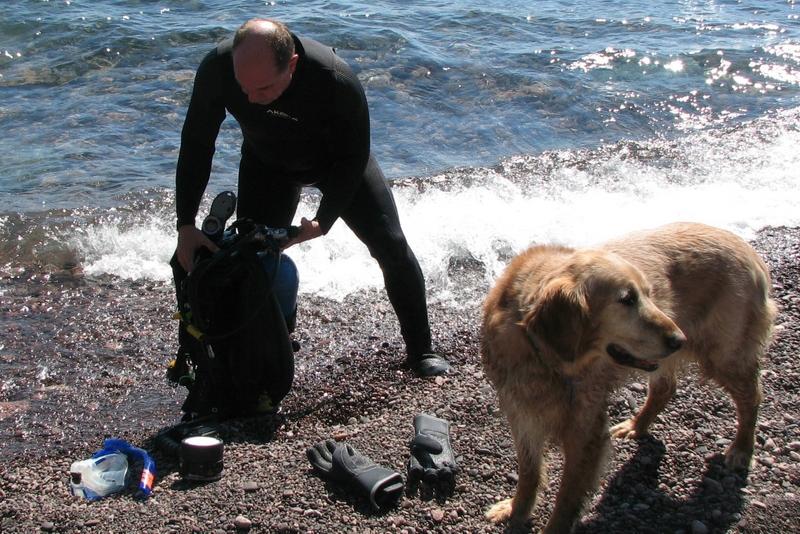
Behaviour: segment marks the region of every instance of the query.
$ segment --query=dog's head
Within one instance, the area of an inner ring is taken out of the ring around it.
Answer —
[[[521,323],[535,347],[556,356],[563,364],[579,367],[598,357],[609,357],[619,365],[650,371],[658,369],[658,361],[680,349],[686,338],[678,327],[651,299],[651,287],[642,272],[630,263],[613,254],[599,251],[576,252],[562,267],[528,295],[527,310]]]

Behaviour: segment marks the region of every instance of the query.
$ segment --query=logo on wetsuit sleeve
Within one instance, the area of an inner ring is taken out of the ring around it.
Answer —
[[[299,119],[290,115],[289,114],[279,110],[267,109],[265,112],[276,117],[281,119],[290,120],[294,122],[299,122]]]

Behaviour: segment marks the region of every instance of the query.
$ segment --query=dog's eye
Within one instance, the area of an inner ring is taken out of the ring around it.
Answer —
[[[638,296],[635,291],[627,290],[620,296],[619,302],[626,306],[632,306],[636,304],[638,300]]]

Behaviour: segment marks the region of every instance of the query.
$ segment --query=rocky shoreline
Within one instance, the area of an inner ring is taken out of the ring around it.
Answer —
[[[482,372],[479,354],[479,301],[485,289],[467,269],[464,283],[474,287],[474,306],[430,305],[436,348],[455,363],[455,372],[445,378],[421,380],[402,367],[403,347],[391,308],[381,292],[364,292],[340,302],[302,296],[294,386],[277,418],[232,422],[225,430],[225,470],[221,481],[191,485],[179,479],[175,460],[155,452],[159,473],[152,498],[138,502],[128,491],[91,504],[69,495],[67,473],[71,462],[91,456],[106,437],[120,437],[152,451],[152,438],[159,429],[177,421],[184,390],[171,388],[164,379],[164,367],[176,343],[171,287],[166,284],[83,277],[77,272],[45,267],[0,267],[0,454],[0,532],[408,532],[503,532],[482,517],[489,505],[513,493],[517,468],[508,428]],[[616,442],[599,491],[592,498],[577,532],[687,532],[791,532],[800,529],[800,343],[796,327],[800,313],[800,228],[768,228],[753,242],[773,272],[774,296],[780,307],[774,341],[761,370],[765,398],[759,420],[755,460],[747,478],[724,469],[720,456],[734,432],[735,416],[732,404],[720,389],[698,385],[692,372],[680,382],[677,395],[653,427],[651,436],[638,442]],[[461,468],[454,493],[445,497],[419,488],[407,492],[396,508],[378,513],[344,488],[321,480],[311,470],[303,451],[314,442],[331,437],[348,442],[379,463],[404,475],[413,416],[422,412],[433,413],[451,422],[451,438]],[[608,410],[613,422],[625,418],[645,398],[645,377],[617,391]],[[561,462],[555,451],[550,458],[550,480],[532,517],[532,529],[542,528],[552,508]]]

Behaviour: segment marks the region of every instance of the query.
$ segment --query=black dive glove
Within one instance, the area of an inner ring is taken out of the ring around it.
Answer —
[[[431,485],[443,485],[450,486],[454,485],[454,478],[458,469],[450,442],[448,421],[425,414],[420,414],[415,416],[413,421],[415,432],[410,444],[411,456],[408,462],[408,471],[409,481],[417,481],[422,480]]]
[[[401,475],[395,471],[378,465],[349,445],[328,439],[318,443],[306,450],[307,456],[314,469],[324,478],[333,481],[350,484],[368,496],[371,503],[376,509],[390,506],[398,500],[403,492],[404,484]]]

